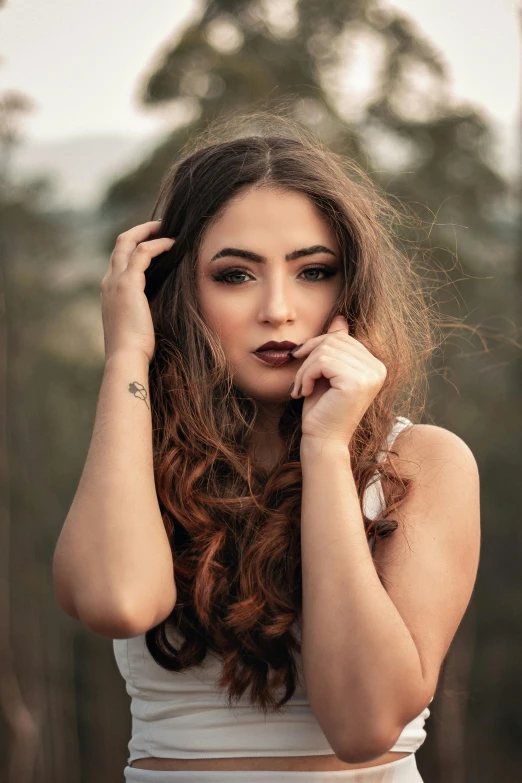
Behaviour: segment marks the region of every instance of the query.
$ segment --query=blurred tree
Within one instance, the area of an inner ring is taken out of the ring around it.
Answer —
[[[34,109],[35,104],[25,95],[17,91],[11,90],[3,93],[0,97],[0,131],[1,137],[0,180],[5,187],[10,180],[10,168],[14,147],[21,142],[21,137],[19,127],[20,115],[24,114]]]
[[[23,142],[22,119],[36,104],[18,90],[0,93],[0,608],[0,779],[9,783],[31,783],[35,780],[71,781],[80,779],[78,727],[74,655],[86,635],[76,622],[64,616],[54,598],[50,567],[58,530],[63,521],[66,501],[84,460],[83,452],[76,450],[71,461],[71,431],[79,442],[87,443],[92,425],[89,404],[95,399],[100,380],[99,350],[89,356],[87,339],[72,322],[71,311],[95,295],[99,308],[99,285],[87,280],[76,283],[61,279],[78,252],[74,245],[85,217],[77,218],[71,213],[48,213],[45,208],[55,184],[46,175],[14,182],[10,163],[15,146]],[[60,350],[64,331],[82,347],[81,356]],[[114,756],[112,780],[121,772],[123,759]],[[110,776],[111,763],[104,766]]]

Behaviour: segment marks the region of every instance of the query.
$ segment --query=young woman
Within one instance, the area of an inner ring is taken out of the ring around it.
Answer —
[[[136,783],[206,783],[213,781],[414,783],[421,780],[415,760],[443,661],[471,597],[479,559],[479,481],[475,457],[460,437],[437,425],[414,423],[423,407],[413,408],[426,377],[425,364],[433,349],[433,317],[411,262],[396,248],[389,225],[397,216],[359,168],[301,132],[242,134],[236,128],[229,138],[203,143],[168,171],[156,205],[163,220],[139,225],[119,235],[101,290],[106,359],[91,445],[79,486],[57,545],[54,563],[55,590],[62,608],[97,633],[114,639],[115,658],[132,700],[133,727],[125,778]]]

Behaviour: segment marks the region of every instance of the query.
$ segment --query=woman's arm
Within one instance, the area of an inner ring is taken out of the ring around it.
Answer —
[[[405,725],[425,708],[435,692],[440,666],[470,598],[477,570],[479,543],[478,478],[475,460],[465,443],[447,430],[429,425],[415,425],[409,438],[399,435],[396,444],[404,437],[403,455],[416,464],[415,487],[395,517],[402,522],[390,538],[389,546],[394,548],[392,557],[386,559],[387,538],[379,543],[383,572],[387,567],[392,583],[391,598],[380,582],[368,546],[347,447],[341,444],[302,439],[301,458],[303,477],[301,533],[303,585],[302,660],[306,688],[314,714],[337,755],[349,763],[371,760],[391,749]],[[403,531],[412,529],[414,547],[410,550]]]
[[[137,351],[116,354],[107,359],[99,396],[92,439],[79,485],[56,546],[53,564],[53,574],[56,596],[63,609],[95,632],[111,638],[122,638],[138,635],[167,617],[176,603],[176,593],[172,554],[160,511],[153,475],[152,430],[148,380],[148,361],[143,353]]]

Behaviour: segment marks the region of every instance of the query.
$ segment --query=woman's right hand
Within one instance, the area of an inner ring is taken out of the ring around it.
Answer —
[[[145,270],[151,262],[152,258],[170,249],[175,241],[171,238],[147,239],[157,233],[161,225],[160,221],[151,221],[139,225],[119,235],[106,273],[101,283],[102,319],[103,323],[106,360],[116,353],[139,350],[144,353],[150,363],[154,354],[155,342],[154,329],[149,304],[144,292],[145,288]]]

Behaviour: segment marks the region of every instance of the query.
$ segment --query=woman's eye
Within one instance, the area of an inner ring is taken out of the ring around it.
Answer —
[[[235,283],[228,278],[232,277],[236,277],[249,274],[246,269],[235,268],[237,269],[229,269],[212,276],[215,281],[227,284],[240,285],[242,281]],[[302,270],[301,274],[313,272],[318,272],[323,273],[323,276],[318,278],[308,278],[306,282],[321,282],[336,274],[336,270],[326,266],[315,266],[313,267],[308,267]]]
[[[235,285],[228,279],[233,276],[236,277],[247,273],[243,270],[236,269],[238,270],[226,270],[215,275],[213,275],[213,279],[217,281],[217,282],[221,282]]]
[[[315,281],[319,282],[332,276],[335,274],[335,270],[327,267],[311,267],[303,269],[303,273],[308,272],[318,272],[323,273],[323,277],[316,279],[312,278],[311,282],[315,282]]]

